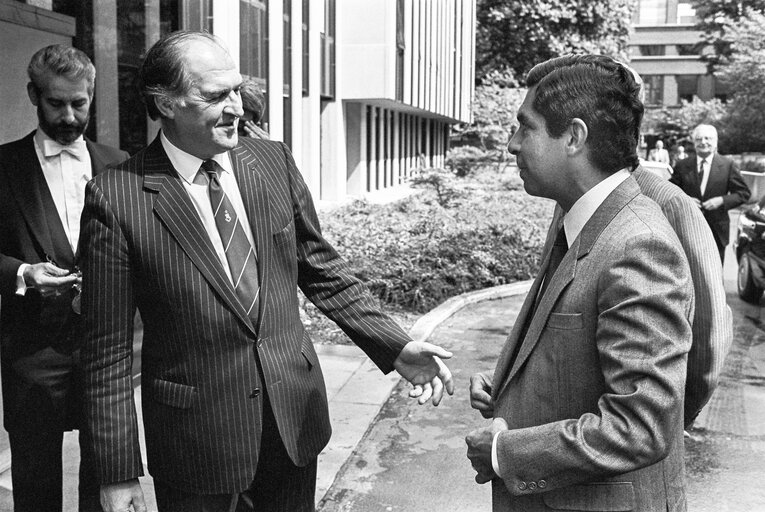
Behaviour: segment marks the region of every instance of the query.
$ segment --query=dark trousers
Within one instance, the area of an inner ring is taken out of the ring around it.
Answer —
[[[159,512],[307,512],[314,512],[315,490],[317,467],[316,459],[304,467],[295,466],[289,457],[282,441],[269,403],[264,397],[263,430],[259,458],[255,476],[250,488],[238,494],[199,495],[175,489],[155,479],[154,484]]]
[[[62,457],[63,433],[59,431],[37,431],[30,429],[9,432],[12,462],[12,477],[14,512],[61,512],[63,504]],[[99,501],[99,486],[96,480],[93,457],[89,456],[86,450],[81,450],[81,459],[79,473],[79,512],[101,512]]]

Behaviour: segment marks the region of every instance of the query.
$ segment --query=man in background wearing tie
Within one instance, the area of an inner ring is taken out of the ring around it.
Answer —
[[[64,431],[78,428],[81,414],[81,394],[76,384],[75,365],[82,334],[78,292],[80,284],[76,258],[85,185],[92,175],[127,158],[128,153],[84,139],[94,90],[95,68],[87,56],[79,50],[63,45],[54,45],[38,50],[29,63],[28,95],[37,112],[39,128],[20,140],[0,146],[0,292],[3,298],[0,313],[0,337],[2,344],[2,379],[5,427],[9,434],[12,457],[12,480],[15,511],[60,511],[62,507],[62,444]],[[80,470],[80,510],[100,510],[91,457],[83,452]]]
[[[700,123],[693,131],[692,135],[696,153],[696,158],[687,158],[678,162],[670,181],[680,187],[701,209],[712,231],[720,256],[720,261],[724,262],[725,249],[729,241],[729,220],[728,211],[748,201],[751,192],[741,176],[737,164],[731,159],[717,153],[718,134],[714,126]]]

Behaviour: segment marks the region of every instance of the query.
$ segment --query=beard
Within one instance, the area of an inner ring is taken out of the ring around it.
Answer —
[[[43,113],[38,110],[38,118],[40,126],[43,130],[50,138],[63,145],[69,145],[84,133],[89,123],[89,114],[82,123],[75,120],[73,123],[66,122],[50,123],[45,117]]]

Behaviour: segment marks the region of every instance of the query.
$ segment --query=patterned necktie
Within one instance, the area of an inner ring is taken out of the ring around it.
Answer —
[[[260,292],[257,263],[257,255],[246,235],[244,230],[230,201],[220,184],[218,171],[220,167],[214,160],[205,160],[200,169],[207,174],[209,182],[208,190],[216,224],[222,241],[236,293],[251,319],[258,314],[259,291]]]

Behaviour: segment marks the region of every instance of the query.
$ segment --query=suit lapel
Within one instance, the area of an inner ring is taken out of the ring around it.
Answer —
[[[8,167],[11,171],[6,181],[17,199],[19,208],[44,255],[61,267],[68,268],[73,267],[74,257],[45,178],[34,145],[34,131],[20,142],[16,159]]]
[[[522,335],[525,339],[528,334],[527,324],[531,321],[530,315],[534,313],[534,304],[539,293],[544,275],[549,264],[551,251],[556,235],[556,230],[560,217],[560,208],[556,205],[552,222],[549,228],[542,252],[543,256],[539,272],[533,282],[519,313],[515,323],[500,353],[494,375],[493,398],[497,398],[501,393],[509,379],[506,378],[511,365],[513,361],[512,357],[518,344],[523,342]]]
[[[243,146],[239,145],[230,152],[234,172],[250,226],[258,259],[258,272],[260,291],[259,312],[258,319],[259,325],[263,325],[263,321],[265,312],[264,307],[267,302],[269,291],[269,269],[271,254],[271,246],[269,239],[271,234],[270,227],[271,226],[269,201],[260,161],[255,158],[254,154]]]
[[[159,137],[147,148],[144,158],[144,187],[158,193],[157,198],[154,203],[154,212],[204,277],[227,305],[252,332],[256,332],[230,281],[221,265],[214,248],[194,206],[181,182],[181,178],[172,166],[162,147]]]
[[[573,242],[549,284],[546,292],[539,303],[529,324],[527,332],[523,340],[516,340],[521,346],[508,374],[501,382],[496,397],[500,394],[521,368],[538,342],[553,308],[566,288],[576,278],[578,262],[588,254],[602,232],[621,209],[640,192],[639,187],[631,176],[618,186],[604,201],[588,221],[577,238]],[[552,245],[551,237],[555,237],[555,229],[551,229],[546,244],[545,261],[539,275],[544,274],[549,258]],[[534,302],[527,297],[523,310],[527,310],[528,302]],[[538,275],[535,285],[540,280]]]

